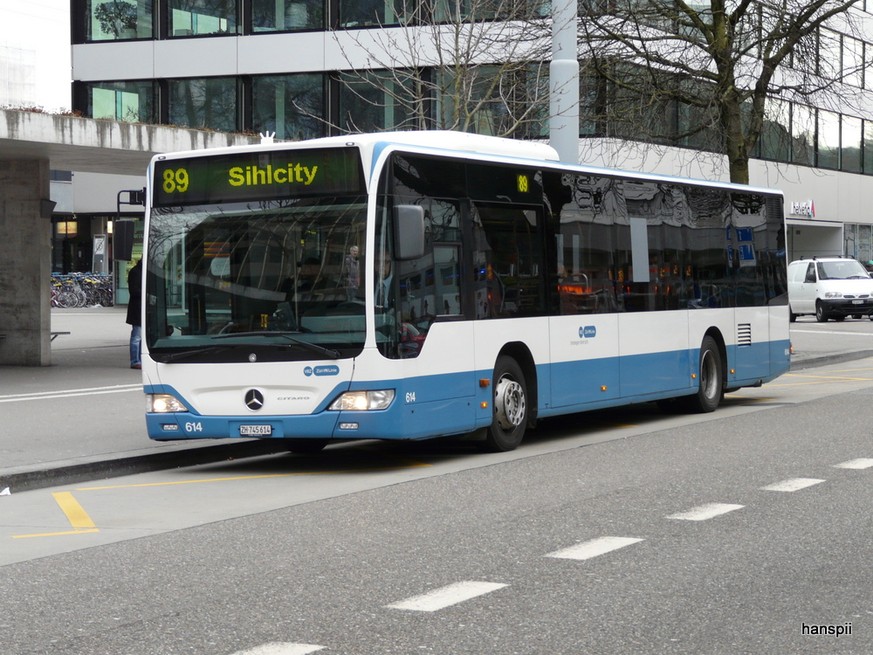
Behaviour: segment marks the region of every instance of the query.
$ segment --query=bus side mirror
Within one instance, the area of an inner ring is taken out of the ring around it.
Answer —
[[[416,205],[394,205],[395,256],[400,260],[408,260],[420,258],[424,255],[425,245],[424,212],[423,207]]]

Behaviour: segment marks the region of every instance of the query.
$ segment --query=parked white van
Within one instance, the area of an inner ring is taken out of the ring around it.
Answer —
[[[788,283],[790,314],[790,321],[794,322],[797,316],[814,314],[818,322],[825,322],[830,318],[841,322],[848,316],[859,318],[866,315],[873,321],[873,281],[864,266],[855,259],[835,257],[814,258],[792,261],[788,268]]]

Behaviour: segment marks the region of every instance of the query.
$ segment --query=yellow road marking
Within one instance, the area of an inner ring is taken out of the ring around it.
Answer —
[[[809,375],[793,374],[789,377],[816,380],[848,381],[871,381],[870,377],[852,377],[845,375]]]
[[[88,491],[185,485],[288,477],[298,475],[323,475],[339,473],[357,473],[388,470],[397,468],[396,466],[382,467],[360,468],[332,471],[310,471],[274,474],[246,475],[175,481],[89,487],[81,487],[76,491]],[[73,530],[15,535],[11,537],[17,539],[44,537],[64,536],[95,533],[100,531],[81,505],[70,492],[56,492],[52,495],[67,518]],[[432,466],[428,463],[413,461],[405,465],[410,468]]]
[[[67,518],[73,530],[69,531],[61,531],[45,533],[37,533],[18,535],[13,535],[13,538],[28,538],[62,536],[95,533],[100,531],[85,510],[73,496],[71,492],[55,492],[52,495]]]
[[[325,471],[306,471],[286,473],[228,476],[219,477],[146,483],[137,483],[117,485],[107,485],[77,488],[76,491],[93,491],[135,488],[140,488],[187,485],[196,484],[206,484],[247,480],[254,480],[271,479],[296,476],[327,475],[349,473],[375,472],[389,470],[396,470],[397,466],[378,467]],[[428,467],[432,465],[420,462],[414,462],[406,466],[409,468]]]
[[[100,531],[97,527],[93,529],[87,529],[67,531],[46,533],[40,533],[16,535],[11,536],[14,539],[20,539],[29,538],[46,537],[63,536],[96,533]]]
[[[97,527],[82,507],[70,492],[57,492],[52,494],[56,501],[74,529],[92,529]]]

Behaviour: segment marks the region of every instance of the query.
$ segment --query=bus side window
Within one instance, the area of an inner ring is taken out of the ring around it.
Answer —
[[[554,250],[557,260],[555,264],[558,303],[557,311],[562,315],[605,313],[624,310],[622,291],[628,276],[620,245],[628,242],[626,235],[626,209],[621,182],[607,177],[588,174],[565,174],[560,177],[559,215]]]
[[[545,314],[545,297],[542,273],[544,269],[540,211],[525,206],[476,204],[474,214],[474,264],[480,273],[477,277],[477,318],[498,318],[518,316],[540,316]]]

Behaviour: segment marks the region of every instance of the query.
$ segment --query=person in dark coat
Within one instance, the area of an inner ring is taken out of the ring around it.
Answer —
[[[140,259],[130,270],[127,278],[129,294],[129,300],[127,308],[126,323],[131,325],[130,345],[130,368],[135,369],[141,369],[141,350],[142,330],[141,309],[142,287],[142,263]]]

